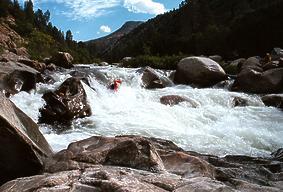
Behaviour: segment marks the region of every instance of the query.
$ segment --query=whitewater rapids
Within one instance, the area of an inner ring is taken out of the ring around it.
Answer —
[[[156,137],[171,140],[186,150],[222,156],[228,154],[258,156],[269,156],[271,152],[283,146],[283,113],[277,109],[272,107],[265,107],[259,96],[233,92],[223,89],[218,88],[196,89],[189,86],[179,85],[161,89],[151,90],[147,90],[141,87],[141,74],[137,72],[139,69],[131,69],[112,67],[96,67],[91,65],[86,68],[90,73],[89,79],[91,84],[91,88],[84,84],[90,106],[94,115],[90,117],[74,120],[68,130],[62,131],[55,131],[51,125],[40,124],[40,128],[47,140],[53,148],[54,151],[59,151],[67,147],[69,143],[90,137],[96,135],[109,136],[134,134],[151,137]],[[40,114],[39,109],[44,105],[44,101],[41,97],[46,91],[56,89],[63,81],[69,77],[69,70],[57,72],[51,76],[57,81],[53,85],[41,84],[37,84],[37,89],[29,93],[21,92],[10,99],[36,122]],[[182,103],[173,107],[162,105],[159,100],[162,95],[178,95],[187,97],[198,103],[198,108],[190,108],[186,103]],[[119,78],[124,82],[117,93],[107,89],[107,85],[96,78],[98,73],[108,80]],[[249,107],[232,107],[232,100],[236,96],[247,99],[249,103]],[[165,76],[169,73],[160,72]],[[86,70],[85,65],[80,68]],[[92,75],[91,71],[96,71]]]

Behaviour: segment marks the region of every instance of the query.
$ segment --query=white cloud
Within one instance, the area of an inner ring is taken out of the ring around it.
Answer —
[[[40,8],[40,4],[45,3],[51,3],[51,2],[64,5],[64,9],[61,13],[70,18],[74,20],[80,20],[93,18],[102,16],[111,13],[115,7],[121,6],[126,8],[128,11],[136,13],[143,13],[157,15],[165,12],[166,10],[162,3],[155,2],[152,0],[33,0],[34,4],[38,5]]]
[[[154,2],[151,0],[124,0],[124,7],[126,8],[130,11],[136,13],[144,13],[157,15],[166,12],[165,6],[164,5],[160,3]]]
[[[100,31],[104,32],[105,33],[110,33],[111,32],[111,28],[109,26],[103,25],[100,27]]]

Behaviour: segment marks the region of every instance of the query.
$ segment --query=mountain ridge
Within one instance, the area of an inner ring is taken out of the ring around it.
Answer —
[[[99,39],[90,40],[85,42],[87,45],[94,46],[97,53],[97,54],[102,55],[109,49],[116,44],[117,40],[118,41],[133,30],[141,24],[144,23],[141,21],[127,21],[117,30],[110,34],[106,36],[98,38]]]

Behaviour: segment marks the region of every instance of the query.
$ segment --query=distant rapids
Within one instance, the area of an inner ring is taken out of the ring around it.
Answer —
[[[233,92],[223,89],[218,88],[196,89],[189,86],[177,85],[161,89],[149,90],[142,88],[141,83],[141,74],[138,73],[139,69],[132,69],[112,67],[97,67],[93,65],[84,66],[82,65],[75,70],[88,72],[91,88],[85,84],[84,85],[93,114],[91,117],[74,120],[70,128],[62,131],[55,131],[53,127],[49,125],[41,124],[40,127],[44,135],[55,151],[61,150],[67,147],[69,143],[96,135],[110,136],[132,134],[167,139],[171,140],[186,150],[222,156],[230,154],[257,156],[267,156],[273,151],[283,146],[283,113],[275,108],[269,107],[265,107],[259,96]],[[38,84],[36,89],[31,93],[21,92],[10,99],[33,119],[37,122],[39,115],[39,109],[45,104],[41,97],[44,92],[55,89],[65,80],[69,77],[72,70],[67,70],[54,73],[52,76],[57,82],[51,85],[43,84]],[[198,108],[192,108],[185,103],[180,104],[172,107],[163,105],[159,102],[160,97],[166,95],[178,95],[188,97],[198,104]],[[107,89],[107,83],[116,78],[120,78],[123,82],[117,93]],[[235,96],[241,97],[249,101],[249,107],[232,107],[232,101]],[[163,76],[169,76],[169,72],[160,72]]]

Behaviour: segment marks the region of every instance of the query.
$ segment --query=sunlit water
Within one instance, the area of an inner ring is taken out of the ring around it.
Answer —
[[[84,85],[93,114],[91,117],[74,120],[70,128],[66,131],[58,133],[50,126],[44,124],[40,125],[41,130],[46,138],[56,152],[57,151],[66,148],[69,143],[96,135],[111,136],[129,134],[133,134],[160,138],[172,140],[178,145],[186,150],[218,155],[235,154],[240,154],[256,156],[267,156],[273,151],[283,146],[283,112],[271,107],[265,107],[261,101],[259,96],[240,93],[230,92],[228,90],[212,88],[206,89],[195,89],[185,85],[174,86],[162,89],[151,90],[147,90],[141,87],[141,75],[136,71],[139,69],[128,69],[107,67],[101,68],[92,66],[88,71],[95,71],[95,75],[91,73],[90,79],[91,85],[96,91],[84,84]],[[58,82],[52,85],[38,84],[36,90],[31,93],[22,92],[12,97],[12,101],[32,118],[36,121],[38,120],[39,110],[45,103],[41,98],[42,94],[49,90],[53,90],[57,87],[66,79],[71,76],[64,72],[53,74],[53,78]],[[196,108],[192,108],[184,102],[173,107],[162,105],[159,100],[161,96],[173,94],[188,97],[200,105]],[[122,85],[118,92],[114,92],[108,89],[106,85],[94,77],[98,74],[103,74],[101,75],[110,81],[115,78],[119,78],[123,80]],[[250,106],[246,107],[232,107],[231,103],[234,96],[239,96],[243,98],[248,99]]]

